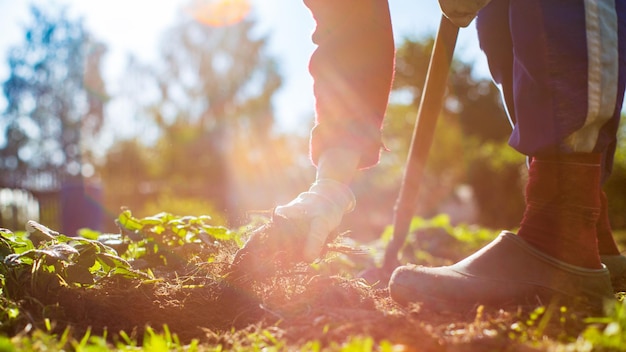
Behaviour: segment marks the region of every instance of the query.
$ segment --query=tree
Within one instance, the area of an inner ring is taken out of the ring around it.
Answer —
[[[10,49],[8,57],[10,76],[3,84],[3,89],[8,105],[3,115],[5,122],[5,145],[0,147],[0,185],[13,188],[46,189],[58,187],[62,181],[73,178],[79,178],[91,161],[83,157],[89,154],[89,140],[96,135],[102,125],[103,109],[106,99],[105,87],[100,74],[100,63],[106,48],[93,39],[85,29],[81,21],[68,18],[65,9],[44,9],[32,6],[31,11],[32,19],[25,29],[24,43]]]
[[[465,134],[477,137],[482,141],[502,141],[508,138],[511,129],[502,105],[499,90],[490,80],[477,78],[473,76],[471,64],[457,60],[453,60],[446,97],[443,108],[444,118],[454,118],[458,120]],[[406,39],[399,47],[397,51],[396,70],[394,81],[394,91],[408,93],[409,97],[407,102],[414,106],[418,107],[426,75],[431,52],[434,44],[434,38],[423,40]]]
[[[173,195],[181,199],[211,200],[218,209],[229,212],[231,220],[237,217],[240,209],[241,197],[236,184],[236,173],[247,169],[245,165],[250,165],[254,152],[271,155],[262,150],[270,144],[274,117],[272,111],[271,98],[281,84],[276,62],[265,53],[266,37],[255,37],[252,30],[255,22],[246,20],[230,26],[218,27],[207,26],[185,18],[164,34],[162,42],[160,63],[153,65],[142,64],[133,59],[129,68],[137,86],[157,88],[147,94],[145,90],[134,89],[141,114],[149,119],[157,127],[158,137],[149,160],[148,180],[135,180],[139,183],[149,183],[162,194]],[[242,141],[254,146],[248,153],[235,153]]]

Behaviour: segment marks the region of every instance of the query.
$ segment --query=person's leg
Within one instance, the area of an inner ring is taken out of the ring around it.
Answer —
[[[485,53],[492,78],[494,82],[498,87],[501,93],[507,115],[512,126],[514,126],[516,121],[515,114],[515,106],[513,96],[513,68],[514,62],[512,41],[508,14],[509,12],[510,0],[494,0],[480,11],[476,21],[477,30],[479,37],[480,48]]]
[[[532,158],[527,189],[527,208],[518,236],[505,232],[486,247],[458,263],[449,267],[431,268],[408,266],[397,268],[392,277],[389,285],[391,297],[402,303],[414,301],[471,307],[475,304],[525,304],[537,298],[542,305],[552,298],[584,298],[593,304],[601,304],[603,297],[610,297],[612,291],[608,271],[600,265],[596,232],[601,207],[600,186],[603,175],[611,167],[606,163],[612,157],[611,142],[615,137],[614,121],[618,118],[623,91],[623,85],[618,64],[616,8],[610,6],[611,1],[495,0],[479,14],[479,30],[492,29],[496,36],[509,32],[511,37],[493,41],[492,45],[503,44],[512,56],[512,62],[500,65],[500,82],[512,88],[504,96],[515,124],[509,144]],[[491,54],[486,50],[492,70],[496,69],[493,45]],[[484,31],[481,36],[482,46],[486,45]]]
[[[361,152],[361,167],[368,167],[377,163],[382,144],[380,131],[389,96],[394,67],[394,46],[390,15],[387,0],[305,0],[305,4],[311,11],[316,22],[316,29],[313,35],[313,40],[318,46],[311,58],[309,68],[314,80],[314,92],[316,100],[316,125],[312,132],[311,141],[311,159],[315,164],[322,151],[334,148],[352,149]]]
[[[510,142],[513,147],[535,159],[530,168],[530,178],[527,190],[527,208],[519,233],[521,237],[544,252],[570,263],[587,267],[600,267],[598,240],[602,240],[602,250],[610,249],[611,245],[605,231],[600,238],[596,229],[600,226],[601,198],[600,184],[610,173],[617,123],[623,97],[623,80],[618,81],[620,73],[617,14],[613,1],[580,2],[541,1],[537,6],[527,2],[511,1],[511,32],[516,51],[513,71],[516,78],[513,90],[517,120]],[[527,26],[532,17],[540,20],[538,26]]]
[[[486,54],[494,81],[499,87],[502,93],[512,125],[516,126],[514,93],[515,89],[513,82],[515,65],[519,77],[528,77],[522,73],[527,65],[527,60],[514,59],[511,33],[509,29],[509,16],[500,16],[508,11],[509,1],[495,1],[481,12],[477,24],[481,47]],[[601,206],[600,213],[596,228],[599,251],[600,255],[618,255],[619,251],[611,232],[607,208],[606,195],[600,191]],[[610,121],[606,123],[599,135],[602,142],[594,149],[603,155],[603,181],[608,177],[616,142],[615,137],[619,112],[617,109]],[[539,129],[543,129],[543,122],[550,121],[541,114],[532,114],[530,126]],[[521,47],[520,52],[532,52]],[[620,80],[623,80],[623,70],[620,70]],[[623,93],[617,91],[618,99]],[[519,32],[525,35],[523,27]],[[623,83],[619,83],[617,87],[623,87]],[[537,43],[530,42],[531,47]],[[555,51],[561,49],[556,45]],[[571,48],[564,52],[572,52]],[[525,120],[521,123],[529,125]],[[532,137],[536,133],[528,133]]]
[[[599,217],[601,205],[600,198],[600,154],[586,153],[568,153],[566,154],[547,154],[533,157],[529,169],[528,183],[526,189],[526,207],[518,235],[535,248],[557,259],[576,266],[597,269],[602,268],[596,236],[596,227]]]

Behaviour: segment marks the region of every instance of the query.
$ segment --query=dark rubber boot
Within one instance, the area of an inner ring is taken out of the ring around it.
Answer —
[[[612,298],[613,292],[609,272],[600,260],[597,237],[597,226],[601,208],[600,187],[600,154],[577,153],[564,155],[544,155],[533,158],[529,170],[529,179],[526,191],[526,208],[518,236],[504,231],[496,240],[467,258],[451,266],[432,268],[416,266],[403,266],[394,271],[389,286],[391,297],[400,303],[421,302],[436,309],[469,310],[480,304],[496,308],[508,306],[535,306],[554,303],[587,308],[600,312],[606,299]]]
[[[494,308],[502,308],[515,306],[534,307],[556,303],[585,308],[601,312],[605,300],[614,297],[608,270],[604,267],[600,269],[590,269],[569,264],[556,259],[541,252],[511,232],[502,232],[498,238],[477,252],[454,265],[434,268],[411,265],[399,267],[394,271],[389,284],[390,295],[396,301],[402,304],[421,302],[429,308],[452,311],[464,311],[469,312],[479,304]]]

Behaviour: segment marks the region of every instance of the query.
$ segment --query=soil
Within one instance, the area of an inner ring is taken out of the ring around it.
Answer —
[[[288,268],[280,268],[262,279],[233,276],[230,264],[235,253],[221,262],[191,264],[175,273],[164,267],[154,271],[158,279],[147,281],[115,277],[100,281],[94,288],[54,287],[45,291],[29,292],[21,304],[29,319],[11,333],[17,333],[29,323],[42,328],[45,317],[53,321],[55,332],[61,334],[69,325],[73,336],[79,339],[90,329],[92,334],[100,335],[105,334],[113,342],[120,341],[119,331],[123,331],[136,341],[141,341],[147,326],[159,332],[165,324],[185,345],[195,339],[203,343],[219,345],[226,351],[236,343],[241,345],[251,333],[268,330],[277,338],[287,341],[294,350],[310,341],[318,341],[323,346],[338,346],[354,336],[372,337],[376,342],[387,341],[403,351],[523,351],[544,350],[526,343],[531,338],[528,334],[534,328],[516,329],[522,324],[537,324],[542,318],[517,309],[488,311],[480,307],[472,311],[460,312],[431,311],[418,305],[400,306],[390,299],[386,288],[368,285],[364,280],[344,274],[339,275],[321,274],[308,266],[294,265]],[[539,332],[555,342],[566,336],[577,336],[584,327],[578,313],[561,311],[557,309],[544,314],[548,319]]]
[[[319,341],[322,346],[340,345],[352,336],[368,336],[379,342],[385,340],[408,351],[533,351],[523,340],[517,341],[510,337],[516,334],[514,324],[528,320],[528,313],[515,310],[456,312],[435,312],[419,306],[401,307],[391,300],[386,289],[374,289],[359,279],[334,276],[320,276],[302,272],[277,275],[270,280],[247,287],[238,287],[210,273],[191,275],[148,283],[132,280],[107,280],[94,287],[85,289],[61,287],[57,290],[30,300],[24,308],[32,313],[33,322],[41,322],[45,316],[55,323],[55,331],[60,334],[70,325],[73,337],[81,338],[90,327],[92,334],[106,334],[112,342],[120,341],[118,334],[122,330],[136,341],[141,341],[147,325],[160,332],[165,324],[185,345],[195,339],[203,343],[221,345],[226,351],[235,343],[241,344],[250,333],[268,328],[275,337],[287,340],[290,346],[301,346],[310,341]],[[578,319],[570,319],[564,324],[555,318],[545,329],[556,339],[565,332],[570,336],[577,336],[583,327]],[[43,316],[36,317],[39,310]]]

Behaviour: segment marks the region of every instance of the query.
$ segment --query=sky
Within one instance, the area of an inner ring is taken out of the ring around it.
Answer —
[[[104,62],[104,75],[109,93],[113,96],[123,82],[123,73],[128,55],[132,54],[147,63],[157,58],[160,34],[175,22],[188,0],[34,0],[47,6],[67,4],[71,15],[82,17],[87,29],[98,39],[106,44],[108,49]],[[302,130],[303,120],[309,123],[313,112],[312,80],[307,69],[309,57],[315,48],[310,38],[315,26],[312,17],[301,0],[252,0],[251,16],[255,17],[257,24],[256,31],[269,37],[268,52],[277,60],[285,82],[273,102],[279,124],[285,130]],[[397,42],[407,37],[420,38],[435,33],[441,16],[437,0],[389,0],[395,37]],[[29,0],[0,0],[0,82],[4,82],[9,74],[6,59],[6,49],[22,42],[24,25],[29,21]],[[488,76],[484,57],[478,47],[474,23],[461,30],[455,55],[466,62],[473,63],[477,75]],[[123,119],[123,111],[107,111],[108,115]],[[0,100],[0,112],[7,106],[3,96]]]

